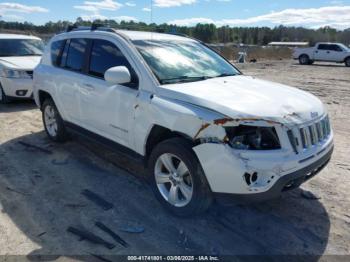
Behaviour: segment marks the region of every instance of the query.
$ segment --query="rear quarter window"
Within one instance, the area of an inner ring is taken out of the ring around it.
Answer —
[[[56,41],[51,44],[51,60],[53,65],[55,66],[59,66],[62,53],[62,50],[64,47],[66,40],[59,40],[61,41]]]

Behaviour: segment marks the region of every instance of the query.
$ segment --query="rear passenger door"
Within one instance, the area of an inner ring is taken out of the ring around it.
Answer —
[[[89,39],[79,38],[65,40],[65,42],[61,56],[58,56],[58,60],[54,61],[54,65],[57,69],[57,74],[54,74],[56,86],[57,95],[55,96],[58,100],[60,107],[64,112],[63,113],[66,121],[76,124],[81,124],[81,109],[79,96],[82,85],[81,77],[84,72],[84,66],[86,62],[86,52],[88,47]]]
[[[93,132],[126,146],[129,146],[129,134],[133,119],[138,92],[138,79],[134,70],[126,57],[123,53],[117,46],[115,42],[99,39],[92,39],[89,51],[89,57],[87,67],[87,74],[82,79],[82,87],[80,91],[81,119],[84,127]],[[107,70],[116,66],[124,66],[128,68],[132,77],[132,83],[125,85],[113,85],[105,81],[104,74]]]

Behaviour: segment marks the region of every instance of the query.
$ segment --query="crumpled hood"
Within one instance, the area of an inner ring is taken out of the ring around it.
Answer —
[[[282,123],[302,123],[310,121],[318,116],[322,116],[325,112],[323,104],[318,98],[311,94],[295,88],[267,81],[257,79],[247,76],[240,75],[236,76],[210,79],[203,81],[180,84],[164,85],[159,88],[159,95],[172,99],[180,100],[186,102],[211,109],[234,119],[241,118],[255,118],[276,121]]]
[[[8,68],[14,69],[25,70],[32,70],[40,63],[41,57],[42,56],[20,56],[18,57],[0,57],[0,63],[4,66]]]

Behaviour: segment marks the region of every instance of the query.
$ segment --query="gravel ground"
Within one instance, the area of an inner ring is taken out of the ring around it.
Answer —
[[[313,261],[334,259],[333,255],[350,255],[350,164],[349,160],[350,150],[350,69],[343,66],[324,64],[309,66],[300,66],[288,61],[277,61],[238,66],[246,74],[294,86],[313,93],[325,102],[330,112],[335,135],[336,148],[332,161],[324,171],[299,189],[286,193],[279,199],[258,205],[214,206],[208,213],[196,218],[184,219],[176,218],[165,212],[144,182],[144,170],[126,156],[118,155],[78,137],[65,144],[55,144],[49,141],[43,131],[40,112],[33,103],[21,102],[0,106],[0,255],[23,255],[30,259],[37,255],[52,255],[51,259],[79,259],[78,255],[100,254],[104,255],[133,254],[201,254],[224,255],[311,255],[304,260]],[[94,225],[96,221],[102,222],[113,230],[129,244],[128,249],[118,244],[112,249],[82,241],[66,231],[69,226],[84,228],[115,244],[114,240]],[[81,192],[86,189],[93,191],[115,206],[111,210],[105,210],[84,197]],[[130,233],[122,231],[124,227],[145,229],[143,233]],[[303,197],[309,190],[320,199],[310,199]]]

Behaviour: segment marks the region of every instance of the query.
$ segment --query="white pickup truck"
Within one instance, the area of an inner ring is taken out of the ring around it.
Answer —
[[[303,48],[296,48],[293,54],[293,58],[298,59],[300,64],[305,65],[310,65],[317,61],[325,61],[330,62],[345,63],[346,67],[350,67],[350,48],[349,48],[343,44],[339,43],[317,43],[315,47]]]

